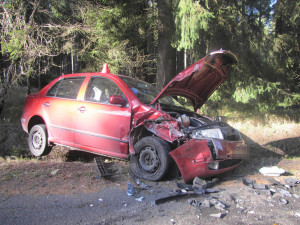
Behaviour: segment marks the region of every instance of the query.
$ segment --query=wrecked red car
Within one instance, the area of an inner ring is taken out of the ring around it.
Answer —
[[[223,83],[227,76],[227,67],[236,62],[235,56],[229,51],[220,50],[211,53],[174,77],[161,92],[151,85],[140,80],[125,76],[110,74],[106,64],[101,73],[82,73],[65,75],[58,77],[37,93],[29,95],[26,100],[21,121],[23,129],[29,134],[28,142],[31,153],[36,157],[48,154],[54,145],[61,145],[66,146],[73,150],[80,150],[111,157],[130,160],[131,170],[137,176],[149,180],[156,181],[162,179],[177,166],[183,178],[186,183],[196,177],[207,177],[225,172],[236,167],[241,163],[246,151],[246,146],[238,131],[225,123],[199,115],[196,110],[201,107],[218,86]]]

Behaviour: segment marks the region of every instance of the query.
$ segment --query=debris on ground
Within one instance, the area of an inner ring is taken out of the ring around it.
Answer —
[[[111,177],[112,175],[106,168],[105,163],[103,161],[102,157],[98,156],[100,157],[94,157],[94,163],[97,174],[97,178],[99,178],[99,179],[103,177],[103,178],[107,179]]]
[[[263,184],[257,184],[256,181],[248,178],[243,178],[245,179],[242,179],[243,184],[244,184],[249,187],[255,189],[259,189],[263,190],[268,189],[267,185]]]
[[[225,189],[213,189],[209,188],[216,184],[219,180],[218,178],[214,178],[210,181],[206,181],[196,177],[193,181],[193,185],[182,183],[176,183],[178,188],[173,191],[177,194],[173,195],[170,195],[166,197],[160,198],[155,200],[153,204],[156,205],[162,204],[169,201],[176,200],[187,197],[197,197],[204,194],[215,193],[217,193]],[[189,203],[190,205],[199,206],[210,207],[211,203],[204,202],[200,202],[197,200],[190,200]]]
[[[193,181],[193,183],[192,187],[195,189],[206,189],[207,187],[207,182],[204,180],[197,177],[195,177]]]
[[[265,176],[276,176],[276,177],[281,175],[281,174],[285,173],[285,170],[281,168],[278,168],[277,166],[274,166],[270,167],[263,167],[258,171]]]
[[[193,183],[192,187],[195,189],[204,189],[204,190],[208,188],[210,188],[216,184],[219,180],[218,178],[214,178],[210,181],[208,181],[201,179],[197,177],[195,177],[193,181]]]
[[[216,214],[210,214],[211,217],[220,218],[222,219],[226,214],[222,213],[218,213]]]
[[[136,179],[136,183],[139,187],[140,188],[143,190],[148,190],[152,188],[152,186],[144,183],[139,180],[141,179]]]
[[[133,196],[135,193],[135,188],[133,184],[129,182],[128,181],[127,195],[129,196]]]
[[[55,169],[57,170],[53,170],[51,173],[52,176],[56,175],[59,170],[60,169]]]
[[[288,178],[286,179],[285,180],[285,185],[288,185],[290,187],[294,187],[298,184],[300,184],[300,180],[298,179],[292,178]]]
[[[134,199],[137,201],[141,202],[145,199],[142,195],[141,197]]]
[[[284,205],[288,204],[288,201],[286,199],[282,198],[280,198],[279,201],[279,203]]]

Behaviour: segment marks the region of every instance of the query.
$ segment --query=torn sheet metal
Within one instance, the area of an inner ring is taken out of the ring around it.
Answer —
[[[174,150],[169,153],[176,163],[178,167],[185,182],[188,182],[192,180],[196,177],[207,177],[222,173],[230,170],[238,166],[242,162],[240,161],[229,166],[224,168],[219,168],[214,170],[209,168],[208,166],[210,163],[221,162],[228,160],[217,160],[213,158],[212,152],[208,144],[208,139],[191,139],[191,140],[180,146]],[[221,149],[217,147],[218,157],[223,156],[222,155],[227,157],[235,148],[238,148],[239,144],[235,142],[229,145],[222,146],[221,142],[217,141],[223,148]],[[232,156],[230,156],[229,159],[230,161]]]
[[[207,144],[207,139],[201,140],[192,139],[186,143],[174,150],[169,153],[171,156],[175,161],[179,169],[184,180],[184,181],[188,181],[193,179],[199,175],[197,174],[205,174],[205,173],[207,166],[202,163],[208,163],[211,159],[211,155],[210,150]]]
[[[178,122],[174,120],[164,121],[157,121],[159,120],[153,121],[149,121],[149,120],[144,122],[144,126],[151,132],[163,139],[169,142],[172,142],[184,136],[184,135],[185,134],[180,131],[178,126]]]

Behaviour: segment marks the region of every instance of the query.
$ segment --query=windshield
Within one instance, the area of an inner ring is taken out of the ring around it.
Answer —
[[[150,84],[137,79],[132,78],[130,77],[126,77],[120,76],[120,77],[130,88],[137,97],[145,104],[150,104],[160,92],[160,91]],[[170,96],[166,96],[160,99],[159,98],[159,103],[170,105],[179,106],[183,106],[173,98]]]

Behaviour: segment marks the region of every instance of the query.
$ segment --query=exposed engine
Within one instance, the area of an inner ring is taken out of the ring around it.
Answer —
[[[193,112],[185,110],[179,109],[175,111],[165,111],[169,114],[179,123],[180,130],[191,138],[200,139],[209,138],[213,138],[226,140],[231,141],[237,141],[242,140],[239,131],[238,131],[226,123],[217,121],[213,119],[205,117]]]

